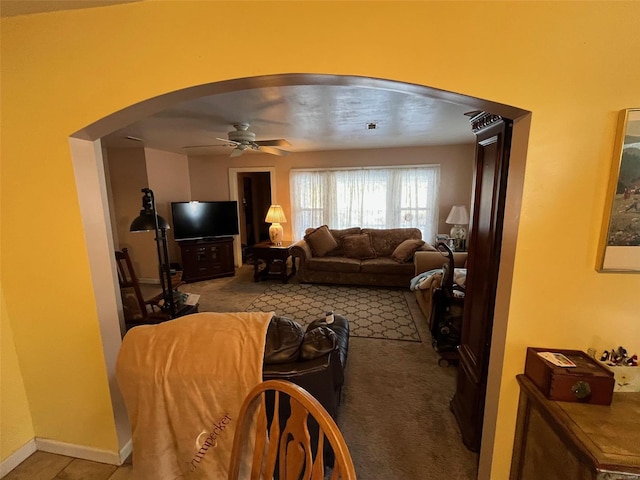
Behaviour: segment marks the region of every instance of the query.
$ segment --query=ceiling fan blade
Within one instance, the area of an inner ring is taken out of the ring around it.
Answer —
[[[290,147],[291,145],[287,140],[283,139],[274,139],[270,140],[261,140],[253,142],[260,146],[286,147]]]
[[[214,147],[229,147],[234,145],[224,144],[207,144],[205,145],[191,145],[180,147],[183,149],[201,148]]]
[[[236,148],[231,152],[230,157],[237,157],[243,154],[244,153],[244,149]]]
[[[221,141],[229,143],[235,145],[240,145],[240,142],[235,141],[233,140],[220,138],[216,137],[216,139]]]
[[[259,145],[258,150],[262,152],[281,156],[285,156],[289,154],[290,152],[276,148],[272,147]]]

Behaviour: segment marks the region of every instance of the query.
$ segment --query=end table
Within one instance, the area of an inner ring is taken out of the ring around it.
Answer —
[[[289,279],[296,273],[296,258],[291,255],[291,248],[295,242],[284,242],[280,245],[276,245],[269,242],[262,242],[250,247],[252,253],[254,258],[254,281],[257,282],[264,279],[273,278],[281,279],[283,283],[287,283]],[[291,271],[288,273],[287,262],[291,256]],[[259,264],[261,259],[266,265],[261,269]]]

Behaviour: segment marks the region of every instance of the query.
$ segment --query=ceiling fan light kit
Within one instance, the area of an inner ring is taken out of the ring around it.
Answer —
[[[240,143],[255,143],[255,133],[248,131],[249,124],[234,124],[235,131],[228,132],[229,141]]]
[[[236,147],[231,153],[230,157],[236,157],[241,155],[248,149],[281,156],[287,155],[289,152],[280,148],[282,147],[292,146],[287,140],[283,139],[257,140],[255,133],[248,130],[250,125],[247,123],[233,123],[235,130],[228,133],[228,139],[218,138],[217,139],[231,144]]]

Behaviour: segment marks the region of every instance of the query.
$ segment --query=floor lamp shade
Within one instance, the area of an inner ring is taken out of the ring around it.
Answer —
[[[138,217],[134,219],[130,226],[130,232],[154,231],[157,229],[169,229],[170,226],[167,220],[157,214],[155,207],[155,199],[151,190],[146,188],[141,190],[144,194],[142,200],[142,208]]]
[[[155,218],[153,214],[154,213],[148,214],[143,210],[142,210],[139,216],[131,222],[130,230],[131,232],[152,231],[156,230]],[[157,228],[164,229],[169,229],[170,226],[166,219],[159,215],[157,215],[158,224]]]
[[[278,245],[282,244],[283,236],[283,228],[281,224],[287,221],[281,206],[276,204],[270,206],[264,221],[272,224],[269,229],[269,234],[271,243]]]

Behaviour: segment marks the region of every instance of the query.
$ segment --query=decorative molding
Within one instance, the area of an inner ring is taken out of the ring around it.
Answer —
[[[34,453],[36,452],[37,448],[35,439],[32,439],[0,463],[0,478],[2,478],[14,469],[21,463]]]
[[[468,120],[470,121],[473,133],[476,134],[480,131],[504,119],[501,116],[486,112],[480,112]]]
[[[36,437],[35,442],[37,450],[77,458],[114,465],[121,465],[123,462],[122,456],[126,453],[127,449],[131,451],[131,445],[129,441],[123,448],[121,452],[99,449],[92,447],[67,443],[53,440]]]

